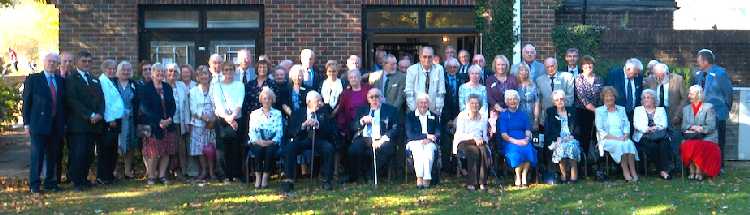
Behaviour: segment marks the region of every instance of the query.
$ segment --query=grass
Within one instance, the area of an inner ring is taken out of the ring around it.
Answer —
[[[416,190],[412,184],[402,184],[400,180],[388,182],[376,188],[372,185],[358,184],[337,186],[334,191],[322,191],[317,184],[304,179],[295,186],[298,190],[293,197],[283,198],[276,191],[279,182],[273,180],[271,189],[257,191],[246,185],[237,183],[230,184],[214,183],[203,186],[188,184],[145,186],[142,181],[130,181],[107,187],[98,187],[83,193],[76,193],[69,191],[35,196],[9,185],[0,195],[0,214],[12,213],[45,214],[187,214],[225,213],[230,214],[370,214],[395,213],[418,214],[715,214],[746,214],[750,209],[750,168],[729,168],[728,173],[713,181],[696,182],[677,179],[666,181],[652,177],[643,177],[639,183],[626,183],[615,180],[604,183],[588,180],[572,185],[534,185],[528,189],[493,189],[486,193],[466,191],[455,178],[448,178],[439,186],[426,190]]]

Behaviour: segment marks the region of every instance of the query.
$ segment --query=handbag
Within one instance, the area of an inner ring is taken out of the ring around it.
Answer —
[[[685,139],[694,140],[699,139],[703,139],[705,136],[705,134],[696,132],[683,132],[683,138]]]
[[[659,129],[661,130],[656,130],[652,132],[646,133],[641,137],[644,139],[654,142],[665,140],[667,137],[667,133],[665,129]]]
[[[140,124],[136,126],[136,133],[137,137],[141,138],[145,138],[150,137],[151,133],[151,129],[150,125],[144,124]]]
[[[202,154],[209,160],[214,160],[214,159],[216,155],[216,149],[214,144],[211,144],[210,140],[209,139],[209,135],[206,135],[206,139],[207,139],[206,143],[203,147],[202,150]]]

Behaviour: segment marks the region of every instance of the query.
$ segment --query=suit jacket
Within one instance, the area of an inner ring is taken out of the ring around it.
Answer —
[[[682,110],[683,117],[682,121],[681,130],[683,132],[687,130],[690,126],[695,125],[702,126],[706,135],[703,139],[710,142],[718,143],[718,135],[716,127],[717,116],[712,104],[711,103],[703,102],[699,110],[697,115],[694,115],[692,109],[691,104],[684,106]]]
[[[388,104],[383,103],[380,107],[380,131],[381,135],[387,135],[391,140],[395,140],[399,132],[400,119],[400,115],[394,107]],[[351,131],[355,131],[354,137],[361,137],[363,136],[366,125],[360,123],[360,119],[365,116],[369,115],[370,109],[369,104],[368,106],[360,108],[355,116],[351,125]],[[388,121],[388,123],[384,122]]]
[[[444,106],[444,98],[446,91],[444,83],[445,81],[445,73],[443,67],[438,64],[434,64],[432,65],[428,74],[429,78],[424,74],[428,71],[425,71],[421,64],[417,63],[409,67],[407,70],[404,92],[406,95],[406,102],[410,110],[413,111],[416,107],[416,97],[418,92],[425,92],[430,95],[431,101],[429,110],[439,115],[442,115],[442,110]],[[425,83],[429,80],[429,83]]]
[[[618,97],[617,95],[616,104],[620,106],[625,107],[626,112],[632,112],[635,107],[640,105],[641,101],[641,97],[643,80],[643,75],[639,74],[633,79],[635,87],[634,95],[635,99],[632,109],[627,106],[625,82],[625,72],[621,69],[614,69],[609,72],[605,86],[610,86],[614,87],[617,91]]]
[[[67,109],[66,111],[67,131],[71,133],[101,133],[104,129],[104,121],[103,119],[93,125],[90,122],[91,114],[95,113],[103,116],[105,108],[104,98],[102,89],[98,79],[89,74],[88,83],[76,70],[74,72],[66,76],[65,83],[65,92],[64,96]]]
[[[338,132],[335,121],[331,117],[332,111],[327,105],[323,105],[315,112],[314,112],[319,122],[319,127],[315,130],[316,138],[320,139],[321,138],[330,142],[335,141]],[[285,132],[288,136],[296,141],[306,140],[310,138],[308,130],[302,130],[302,123],[307,120],[307,107],[304,106],[298,111],[293,112]]]
[[[166,83],[162,81],[162,86],[164,98],[164,104],[162,107],[162,100],[155,88],[154,85],[149,83],[142,86],[137,95],[140,103],[140,108],[143,118],[141,119],[141,123],[149,125],[151,128],[151,134],[158,139],[163,138],[166,130],[159,127],[159,121],[173,117],[176,110],[176,106],[171,87]],[[176,126],[173,123],[170,127]]]
[[[410,112],[406,114],[406,120],[405,124],[406,132],[406,142],[426,139],[427,135],[422,133],[422,129],[421,124],[419,117],[416,116],[416,112]],[[440,134],[440,126],[439,119],[434,113],[429,113],[427,121],[427,133],[435,135],[439,140]]]
[[[537,60],[534,60],[531,65],[529,69],[530,69],[529,76],[532,80],[536,80],[537,77],[547,74],[545,69],[544,64]],[[512,65],[511,70],[511,74],[515,76],[517,76],[518,71],[519,69],[520,63],[525,63],[522,59],[522,62]]]
[[[22,94],[23,103],[22,108],[23,121],[24,125],[29,126],[29,133],[37,135],[49,135],[56,131],[61,131],[57,133],[62,135],[65,124],[64,91],[65,86],[62,78],[58,75],[54,75],[56,101],[53,101],[51,91],[46,76],[43,71],[39,73],[31,74],[26,78],[24,85],[24,90]],[[53,111],[53,102],[55,102],[54,107]],[[55,115],[52,114],[54,110]]]
[[[390,86],[384,86],[388,88],[388,90],[384,96],[387,103],[393,106],[398,110],[401,110],[405,102],[404,90],[405,88],[405,75],[396,71],[395,73],[389,76],[387,81]],[[382,69],[376,72],[370,73],[368,80],[369,85],[375,87],[379,89],[383,92],[385,92],[383,84],[383,77],[385,72]]]
[[[283,92],[281,92],[279,97],[282,101],[276,101],[281,103],[282,104],[286,105],[293,109],[293,100],[292,98],[293,86],[290,82],[284,89],[279,89]],[[298,103],[300,109],[306,106],[306,99],[307,93],[311,90],[304,85],[300,87],[299,93],[300,95]],[[284,113],[283,109],[278,109],[282,110],[282,113]]]
[[[544,139],[545,145],[549,145],[559,137],[560,137],[561,127],[562,121],[557,119],[556,117],[547,117],[544,122]],[[569,131],[572,135],[577,126],[576,116],[575,114],[576,110],[572,107],[565,107],[567,114],[568,120],[568,124],[567,124]],[[545,114],[548,116],[557,116],[557,107],[550,107],[545,110]]]
[[[669,73],[669,89],[665,89],[668,96],[668,101],[664,102],[669,104],[667,112],[669,119],[669,125],[673,128],[679,128],[681,124],[682,114],[681,112],[683,107],[686,105],[688,100],[687,95],[688,91],[683,84],[683,77],[677,74]],[[652,76],[646,79],[644,87],[651,89],[658,92],[659,84],[655,77]]]
[[[455,88],[456,92],[454,94],[450,87],[449,80],[449,76],[446,72],[445,77],[445,87],[446,91],[445,98],[445,104],[443,109],[443,113],[441,116],[441,122],[446,123],[449,121],[453,120],[457,117],[460,112],[459,96],[458,94],[460,86],[468,80],[468,76],[465,74],[456,74],[456,84]]]
[[[705,102],[713,104],[714,111],[716,112],[718,118],[721,119],[726,120],[729,116],[733,102],[733,88],[732,83],[725,69],[717,65],[713,65],[704,71],[696,71],[692,79],[694,85],[699,85],[703,86],[704,100]]]
[[[325,79],[325,70],[321,69],[316,65],[312,65],[313,75],[313,85],[311,86],[304,84],[307,83],[303,81],[303,86],[311,90],[314,90],[320,92],[320,90],[322,86],[322,84]],[[306,72],[308,71],[304,71],[302,72]]]
[[[545,110],[550,107],[553,107],[553,103],[552,94],[553,90],[551,84],[554,84],[554,90],[562,90],[565,92],[566,106],[574,106],[574,91],[575,91],[573,75],[567,72],[562,73],[555,73],[555,79],[551,80],[547,74],[542,75],[538,77],[535,81],[535,83],[540,95],[540,100],[542,109]],[[541,117],[543,121],[546,117],[546,111]]]

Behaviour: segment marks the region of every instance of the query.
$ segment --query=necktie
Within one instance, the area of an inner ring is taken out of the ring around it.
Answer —
[[[627,106],[629,109],[632,108],[633,103],[633,98],[632,96],[633,94],[631,86],[632,80],[628,79],[626,81],[626,87],[625,85],[626,90],[626,94]]]
[[[387,94],[389,87],[389,83],[390,79],[389,78],[390,74],[384,76],[385,80],[383,88],[383,94],[387,96],[389,94]]]
[[[550,76],[550,85],[551,89],[550,87],[551,91],[549,92],[553,92],[555,89],[554,84],[555,76]]]
[[[48,83],[50,90],[52,102],[51,104],[52,112],[53,117],[56,113],[56,101],[57,103],[56,96],[56,87],[52,77],[48,77]]]
[[[373,124],[374,123],[374,119],[373,122],[372,121],[371,123],[366,125],[366,132],[369,137],[373,136],[372,135],[372,122]],[[372,118],[373,116],[374,118],[374,110],[370,110],[369,116]]]
[[[308,81],[308,85],[311,86],[313,85],[313,81],[314,77],[313,75],[313,71],[312,69],[308,69],[308,77],[309,77]]]
[[[429,71],[426,71],[425,73],[426,77],[425,86],[425,93],[429,93],[430,78],[430,74]]]
[[[660,85],[658,91],[659,89],[659,105],[660,107],[664,107],[665,102],[664,99],[664,85]]]
[[[248,82],[250,80],[247,80],[247,75],[245,71],[240,71],[240,73],[242,76],[242,83],[244,84]]]

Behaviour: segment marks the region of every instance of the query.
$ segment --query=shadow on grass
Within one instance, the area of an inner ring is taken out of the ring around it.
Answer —
[[[679,214],[712,213],[743,214],[750,210],[750,186],[746,185],[750,175],[750,169],[730,169],[725,175],[713,181],[696,182],[677,179],[666,181],[651,177],[644,177],[637,183],[583,181],[573,185],[534,185],[528,189],[500,189],[496,186],[489,193],[465,191],[456,178],[446,178],[443,184],[426,190],[416,190],[413,184],[400,184],[399,180],[388,182],[378,187],[361,184],[349,184],[336,187],[334,191],[324,191],[319,188],[319,183],[304,179],[295,186],[297,190],[293,196],[285,198],[277,194],[278,184],[273,181],[271,189],[256,190],[244,184],[209,184],[202,186],[187,184],[145,186],[141,181],[130,181],[107,187],[98,187],[80,194],[68,191],[37,196],[18,191],[5,191],[0,193],[1,213],[19,213],[42,214],[61,213],[72,214],[111,213],[118,214],[141,213],[232,213],[255,214],[298,213],[304,214],[321,213],[396,213],[460,214],[475,213],[510,214],[559,214],[563,213],[580,214]]]

